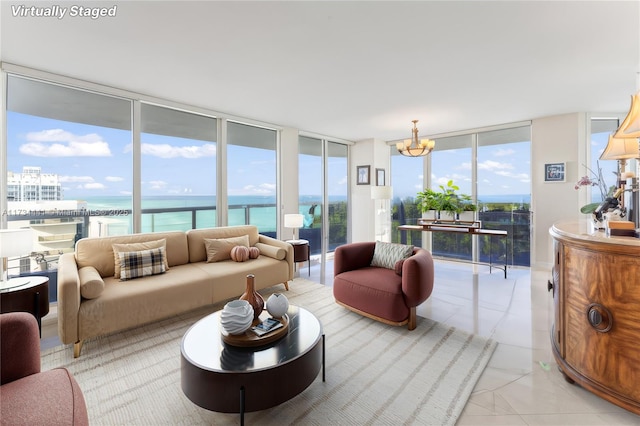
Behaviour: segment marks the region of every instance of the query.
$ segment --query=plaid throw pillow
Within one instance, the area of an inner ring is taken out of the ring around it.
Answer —
[[[120,280],[123,281],[146,276],[160,274],[165,272],[165,252],[163,247],[153,249],[131,252],[118,252],[121,270]]]
[[[395,264],[400,260],[410,257],[413,253],[414,246],[410,245],[406,245],[393,243],[389,243],[377,241],[375,245],[373,259],[372,257],[371,266],[381,267],[394,270]]]

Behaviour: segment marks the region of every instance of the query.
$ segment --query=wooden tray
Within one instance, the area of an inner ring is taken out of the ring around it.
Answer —
[[[273,342],[281,338],[288,333],[289,325],[289,319],[287,315],[280,318],[274,318],[283,324],[283,327],[261,336],[259,336],[250,330],[250,329],[239,335],[230,335],[225,332],[227,331],[222,330],[222,340],[229,345],[240,347],[255,347],[265,345]]]

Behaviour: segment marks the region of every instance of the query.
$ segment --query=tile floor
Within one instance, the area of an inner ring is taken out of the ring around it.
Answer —
[[[640,417],[610,403],[577,386],[568,384],[558,370],[552,354],[549,333],[553,318],[553,300],[547,289],[548,271],[510,268],[506,280],[499,269],[490,274],[487,267],[450,262],[436,261],[436,283],[431,298],[418,308],[418,315],[452,325],[468,332],[495,339],[499,344],[490,362],[476,386],[457,425],[640,425]],[[332,264],[328,263],[323,271],[320,265],[312,265],[310,278],[305,264],[298,264],[301,277],[332,286]],[[58,345],[55,308],[44,320],[42,347]]]

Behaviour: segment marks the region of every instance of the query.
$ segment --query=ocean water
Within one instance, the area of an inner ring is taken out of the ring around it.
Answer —
[[[192,229],[193,214],[195,214],[195,226],[200,228],[217,226],[216,221],[216,196],[163,196],[161,197],[142,197],[142,209],[185,209],[185,211],[178,211],[151,213],[143,213],[142,218],[142,232],[159,232],[171,230],[185,230]],[[87,202],[87,210],[94,212],[110,212],[108,216],[95,215],[91,217],[91,235],[118,235],[132,232],[132,219],[128,212],[132,209],[130,196],[108,196],[106,197],[88,197],[83,200]],[[229,196],[229,225],[253,224],[257,226],[261,232],[275,232],[277,219],[276,196]],[[299,212],[305,216],[305,222],[312,223],[314,216],[318,216],[322,213],[317,207],[321,202],[321,196],[308,195],[300,197]],[[330,197],[330,202],[346,201],[346,197]],[[208,207],[208,209],[199,209],[203,207]]]
[[[159,232],[173,230],[188,230],[193,228],[193,217],[195,213],[195,228],[217,227],[216,209],[216,196],[157,196],[155,197],[142,197],[142,209],[186,209],[182,211],[178,211],[146,213],[142,215],[142,232]],[[108,215],[91,215],[89,235],[93,236],[116,235],[132,233],[132,219],[129,213],[131,209],[131,196],[106,196],[104,197],[88,197],[81,201],[86,201],[88,210],[92,212],[108,212]],[[229,196],[229,225],[254,224],[264,233],[276,231],[277,213],[275,196]],[[300,197],[299,213],[303,214],[305,223],[313,223],[314,217],[321,216],[321,197],[317,195],[305,195]],[[530,203],[530,195],[515,194],[517,195],[493,195],[479,198],[482,203],[507,203],[526,204]],[[330,203],[346,201],[346,196],[337,196],[329,199]],[[206,206],[210,209],[198,209]]]

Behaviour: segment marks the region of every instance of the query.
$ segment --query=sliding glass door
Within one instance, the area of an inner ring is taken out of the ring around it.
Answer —
[[[227,153],[228,225],[242,225],[249,224],[257,226],[260,233],[273,237],[277,235],[276,192],[277,168],[277,131],[230,121],[227,124],[228,139]]]
[[[216,176],[217,122],[215,118],[148,104],[141,104],[141,160],[142,232],[156,232],[172,230],[185,230],[216,226]]]
[[[347,242],[348,234],[347,220],[348,204],[348,146],[343,144],[315,138],[299,136],[299,213],[304,216],[303,227],[299,232],[300,238],[309,240],[311,255],[316,263],[325,264],[327,254],[333,252],[336,247]]]

